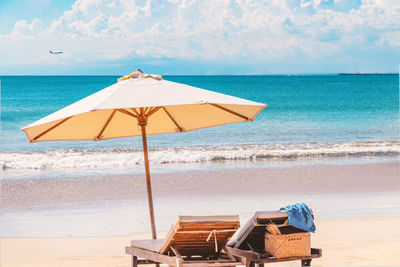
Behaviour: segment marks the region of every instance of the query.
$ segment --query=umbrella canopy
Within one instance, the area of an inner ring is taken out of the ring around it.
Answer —
[[[138,77],[125,80],[110,86],[22,128],[30,142],[64,140],[98,140],[141,135],[141,130],[137,126],[137,119],[138,113],[148,118],[148,123],[146,128],[147,134],[158,134],[176,132],[183,132],[197,129],[244,121],[252,121],[257,114],[263,109],[266,105],[251,101],[198,88],[165,80]]]
[[[244,121],[253,121],[254,117],[267,105],[251,101],[186,85],[165,80],[156,75],[147,75],[139,70],[130,75],[122,78],[116,83],[87,97],[22,128],[30,142],[73,140],[101,140],[122,137],[137,136],[142,135],[150,213],[153,237],[156,238],[147,150],[147,142],[146,135],[176,132],[184,132],[202,128]]]

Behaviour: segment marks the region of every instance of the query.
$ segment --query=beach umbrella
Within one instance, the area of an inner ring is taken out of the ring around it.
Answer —
[[[253,121],[254,117],[267,105],[259,103],[162,79],[160,75],[148,75],[139,70],[119,79],[117,83],[112,85],[22,128],[30,142],[78,140],[92,140],[96,141],[114,138],[136,136],[142,136],[147,189],[152,235],[153,239],[157,239],[155,226],[147,145],[147,135],[190,131],[197,129],[245,121]]]

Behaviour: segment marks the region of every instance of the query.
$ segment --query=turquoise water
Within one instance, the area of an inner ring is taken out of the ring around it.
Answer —
[[[399,155],[400,128],[399,123],[399,79],[397,75],[319,75],[315,76],[164,76],[165,79],[265,103],[269,106],[259,114],[254,122],[239,123],[184,133],[149,136],[149,145],[156,155],[151,160],[160,163],[178,163],[223,160],[246,160],[275,157],[282,158],[303,156],[364,154],[369,155]],[[141,163],[141,139],[137,137],[116,139],[98,142],[82,141],[29,143],[20,128],[116,82],[117,76],[1,76],[0,166],[4,169],[33,168],[31,169],[62,168],[62,157],[75,158],[72,167],[91,167],[94,160],[101,161],[110,154],[117,155],[118,161],[113,166],[129,156],[125,165]],[[37,159],[41,164],[33,164],[31,159]],[[132,153],[137,153],[137,159],[131,157]]]

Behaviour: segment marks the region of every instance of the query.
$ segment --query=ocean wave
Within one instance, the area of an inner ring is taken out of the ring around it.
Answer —
[[[149,159],[152,164],[198,163],[205,162],[238,161],[275,160],[301,159],[325,157],[372,156],[400,156],[400,141],[367,141],[363,142],[325,143],[321,142],[294,144],[259,144],[237,145],[205,146],[175,147],[150,148]],[[99,150],[87,149],[54,150],[50,151],[32,152],[0,152],[0,169],[6,170],[9,169],[19,170],[30,169],[43,170],[50,169],[54,170],[61,169],[98,168],[129,168],[143,164],[143,153],[141,149],[137,149],[115,148],[116,149],[103,149]]]

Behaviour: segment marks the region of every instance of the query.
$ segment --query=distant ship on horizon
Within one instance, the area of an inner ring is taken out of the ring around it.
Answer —
[[[52,49],[49,50],[50,54],[62,54],[63,52],[64,51],[50,50]]]

